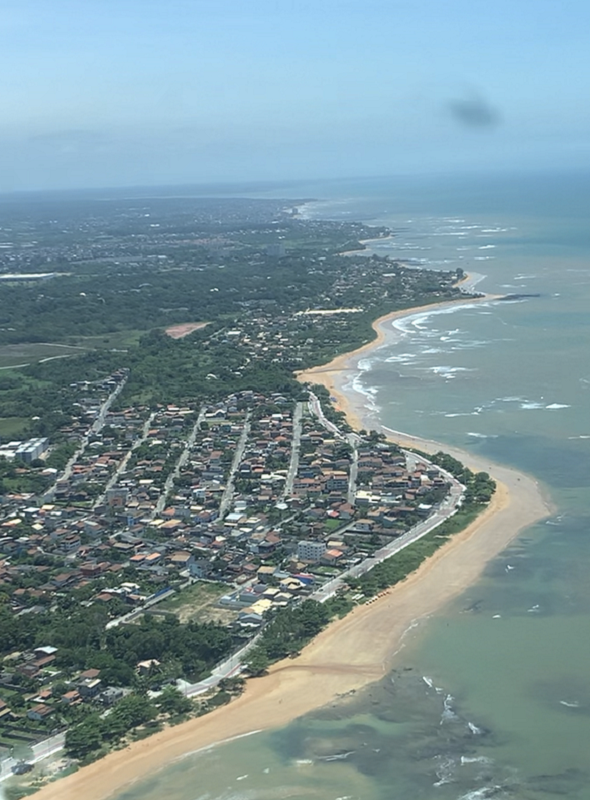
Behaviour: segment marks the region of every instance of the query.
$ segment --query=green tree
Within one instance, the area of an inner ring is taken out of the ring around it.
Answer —
[[[169,714],[184,714],[189,712],[192,707],[191,701],[180,692],[179,690],[172,686],[166,686],[156,701],[162,711]]]
[[[97,713],[91,715],[79,724],[69,728],[66,733],[65,742],[65,747],[67,754],[75,758],[82,759],[90,753],[100,748],[103,741],[101,719]]]
[[[268,668],[271,662],[264,649],[260,647],[255,647],[248,653],[247,668],[251,676],[259,676],[264,674]]]

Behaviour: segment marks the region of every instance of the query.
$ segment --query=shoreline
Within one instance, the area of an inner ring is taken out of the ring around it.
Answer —
[[[280,727],[309,712],[329,704],[381,678],[392,665],[408,631],[436,613],[478,579],[489,560],[499,554],[523,529],[551,514],[550,504],[533,478],[508,467],[496,465],[458,449],[384,428],[392,441],[431,452],[442,448],[475,469],[489,471],[497,482],[497,489],[488,507],[468,527],[451,538],[413,573],[369,606],[356,606],[347,616],[330,624],[305,648],[297,659],[286,659],[272,666],[266,676],[248,680],[244,693],[228,705],[137,742],[42,788],[35,796],[41,800],[106,800],[178,760],[241,736]],[[297,379],[325,385],[354,428],[368,427],[362,420],[372,412],[365,405],[366,397],[347,386],[349,373],[358,368],[358,361],[367,353],[381,346],[391,332],[390,322],[424,312],[498,299],[492,295],[471,298],[467,295],[457,300],[391,312],[372,323],[378,338],[322,366],[300,372]]]
[[[446,309],[493,301],[501,299],[502,295],[485,294],[480,296],[466,295],[460,298],[391,312],[380,317],[371,324],[376,334],[376,338],[354,350],[337,356],[326,364],[299,371],[295,374],[299,381],[320,384],[328,390],[336,408],[344,413],[350,426],[357,430],[370,428],[373,423],[371,419],[371,411],[365,405],[366,397],[349,385],[348,375],[358,371],[358,364],[364,356],[388,342],[394,341],[394,336],[400,338],[390,323],[430,311],[441,311]],[[413,439],[417,441],[426,441],[400,432],[399,436],[405,441]],[[460,283],[468,281],[470,276],[466,275]],[[437,449],[447,449],[446,445],[440,444]],[[398,438],[387,437],[399,444]]]

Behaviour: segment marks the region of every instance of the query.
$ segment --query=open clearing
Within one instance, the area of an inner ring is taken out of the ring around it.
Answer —
[[[209,323],[206,322],[195,322],[191,323],[184,323],[171,326],[165,329],[165,333],[172,338],[175,339],[183,338],[191,333],[204,327]]]
[[[238,614],[234,610],[217,607],[217,602],[221,596],[227,593],[229,587],[225,584],[203,581],[198,581],[157,605],[159,610],[170,611],[177,615],[181,623],[193,620],[200,622],[232,622]]]
[[[102,350],[125,351],[129,348],[137,345],[145,330],[128,329],[92,336],[69,337],[64,343],[50,343],[26,342],[15,344],[0,345],[0,369],[6,369],[22,367],[34,363],[83,354],[91,350]]]
[[[19,438],[24,428],[29,422],[29,418],[19,417],[0,417],[0,437],[8,439],[11,438]]]
[[[60,358],[82,354],[87,348],[65,344],[51,343],[20,343],[0,346],[0,368],[7,368],[26,365],[54,358]]]
[[[108,333],[77,337],[68,337],[68,343],[78,345],[88,349],[109,349],[116,350],[125,349],[137,345],[142,335],[146,333],[148,329],[143,330],[135,329],[125,329]]]

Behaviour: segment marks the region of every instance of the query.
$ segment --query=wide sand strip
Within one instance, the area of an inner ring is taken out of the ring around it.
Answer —
[[[551,510],[534,479],[514,470],[490,464],[465,453],[435,443],[400,435],[407,442],[426,450],[443,449],[456,455],[477,469],[487,469],[498,482],[498,489],[486,511],[464,531],[456,535],[409,577],[371,605],[357,607],[346,617],[333,623],[305,648],[297,659],[288,659],[273,666],[267,676],[248,681],[244,694],[232,703],[205,716],[166,730],[114,753],[66,778],[43,788],[36,796],[40,800],[104,800],[182,756],[230,738],[258,730],[281,726],[309,711],[336,701],[339,696],[377,680],[389,669],[402,644],[404,633],[417,621],[433,614],[477,579],[488,561],[502,551],[522,529],[547,516]],[[350,369],[350,360],[383,342],[383,322],[394,317],[390,315],[374,323],[379,336],[376,341],[321,368],[304,373],[300,379],[318,382],[319,375],[329,375],[332,383],[337,378],[337,363],[344,369]],[[342,409],[348,412],[347,396],[338,394]],[[408,316],[424,309],[411,309],[394,316]]]

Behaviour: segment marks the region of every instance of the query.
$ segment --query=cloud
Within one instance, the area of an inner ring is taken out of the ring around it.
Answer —
[[[446,105],[448,111],[455,120],[460,124],[466,127],[475,128],[489,128],[494,127],[500,123],[501,119],[499,112],[489,102],[479,95],[474,94],[463,98],[451,100]]]

